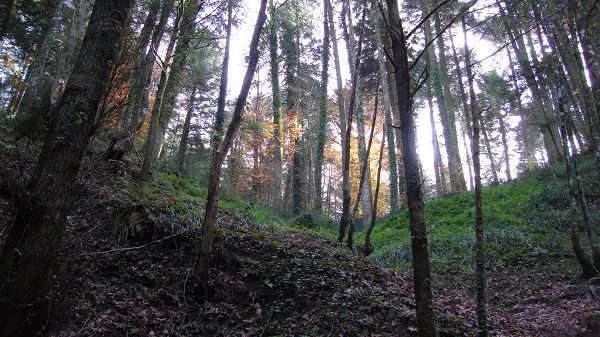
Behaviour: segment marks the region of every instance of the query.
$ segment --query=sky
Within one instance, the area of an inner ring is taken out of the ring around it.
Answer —
[[[249,46],[260,3],[256,0],[245,0],[243,6],[240,24],[232,29],[232,50],[228,74],[229,78],[229,100],[234,100],[239,92],[247,66],[245,59],[248,53]],[[425,174],[429,182],[433,182],[434,173],[433,168],[433,149],[431,141],[431,135],[432,131],[429,120],[429,109],[425,102],[422,106],[415,106],[418,142],[418,148]],[[470,46],[474,51],[477,59],[485,58],[494,52],[498,47],[492,43],[473,33],[469,32],[467,37]],[[501,74],[508,66],[508,62],[505,51],[486,59],[480,65],[482,71],[487,71],[495,69]],[[346,46],[342,38],[338,38],[338,48],[340,55],[341,74],[345,84],[349,81],[349,70],[347,62]],[[466,163],[467,150],[462,144],[462,132],[457,123],[457,125],[463,169],[468,186],[468,167]],[[458,22],[453,26],[454,40],[457,47],[463,47],[464,38]],[[329,83],[330,93],[337,87],[335,78],[336,78],[332,54],[331,58]],[[440,145],[444,144],[444,140],[435,102],[434,107],[436,118],[436,128]],[[514,175],[519,160],[515,152],[512,156],[511,169]],[[514,127],[519,123],[519,118],[513,118],[507,121],[508,127]],[[322,14],[322,5],[319,0],[315,6],[315,11],[318,11],[317,18]],[[486,157],[482,155],[481,159],[484,171],[490,165]],[[316,25],[317,36],[322,36],[322,25]],[[516,142],[511,135],[508,147],[516,147]],[[505,177],[503,169],[499,174],[500,180]],[[447,162],[444,149],[442,148],[443,161]],[[340,29],[336,25],[336,32],[339,37]],[[337,21],[340,12],[334,14]],[[261,79],[268,75],[261,73]],[[456,102],[458,106],[461,102]],[[498,151],[497,155],[502,155]]]

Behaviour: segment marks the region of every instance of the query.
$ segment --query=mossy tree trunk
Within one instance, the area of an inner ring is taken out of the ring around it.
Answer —
[[[328,104],[328,76],[330,44],[329,34],[328,13],[327,0],[324,0],[323,25],[324,32],[323,45],[323,58],[321,78],[320,109],[317,145],[315,157],[314,183],[315,185],[315,210],[320,213],[322,210],[322,183],[323,167],[324,151],[327,138]]]
[[[73,191],[80,165],[94,128],[98,105],[106,93],[110,76],[114,66],[127,20],[134,0],[105,0],[96,2],[81,50],[62,96],[55,109],[55,114],[35,169],[23,199],[17,202],[15,220],[6,230],[4,243],[0,259],[0,336],[34,335],[26,331],[25,313],[29,308],[42,309],[45,295],[52,283],[52,270],[60,245],[66,222]]]

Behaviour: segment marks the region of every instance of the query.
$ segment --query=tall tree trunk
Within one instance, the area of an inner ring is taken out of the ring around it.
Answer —
[[[589,212],[587,208],[587,203],[582,188],[580,189],[581,178],[576,166],[576,156],[569,148],[569,143],[573,145],[572,135],[569,131],[569,120],[570,116],[569,107],[566,101],[566,89],[562,80],[557,80],[557,96],[560,120],[560,131],[565,159],[564,163],[569,185],[571,221],[571,239],[575,254],[579,262],[583,269],[583,274],[588,277],[596,276],[600,267],[600,258],[596,234],[589,221]],[[578,219],[575,200],[578,201],[584,216],[584,222],[586,230],[592,246],[592,259],[590,259],[582,246],[579,231]],[[555,77],[560,77],[559,69],[555,69]],[[555,67],[560,65],[556,64]]]
[[[351,89],[349,107],[346,124],[344,147],[342,150],[343,154],[342,171],[343,196],[342,201],[342,213],[340,223],[338,238],[338,243],[343,243],[345,235],[345,229],[349,226],[348,240],[347,242],[349,247],[352,248],[353,222],[352,216],[350,213],[351,195],[350,182],[350,149],[351,145],[350,141],[351,137],[352,122],[357,103],[359,75],[359,71],[351,71],[352,76],[351,85]],[[355,55],[353,69],[359,69],[363,45],[364,29],[361,30]],[[366,8],[363,8],[362,20],[363,29],[365,22]]]
[[[499,184],[499,178],[498,180],[497,170],[493,154],[491,144],[486,127],[485,122],[482,118],[479,118],[480,124],[480,129],[482,134],[483,134],[487,155],[490,162],[490,169],[492,176],[492,182],[495,186]]]
[[[261,34],[266,18],[266,8],[267,0],[261,0],[260,8],[254,29],[250,46],[248,65],[240,93],[236,101],[231,122],[223,139],[218,148],[214,148],[209,179],[208,194],[204,220],[201,241],[199,242],[198,257],[195,270],[195,275],[198,279],[199,283],[195,286],[194,295],[200,300],[205,300],[209,292],[208,287],[208,282],[210,263],[210,259],[212,254],[214,234],[216,225],[217,215],[217,208],[219,196],[219,183],[222,165],[226,155],[231,147],[233,140],[242,120],[242,116],[254,75],[256,71],[260,55],[258,48]]]
[[[355,65],[357,63],[355,59],[356,55],[356,46],[354,46],[354,26],[352,22],[352,14],[349,0],[344,3],[345,7],[342,17],[342,26],[348,50],[348,58],[350,73],[352,77],[355,72],[358,73],[356,100],[356,108],[354,111],[356,120],[359,161],[361,163],[369,161],[366,151],[366,142],[364,122],[364,111],[362,102],[361,91],[360,67]],[[371,217],[372,204],[371,185],[371,177],[370,166],[366,165],[366,179],[363,184],[361,193],[362,223],[367,223]],[[349,238],[351,238],[354,230],[354,221],[351,221],[349,231]],[[364,28],[365,19],[360,23]],[[348,22],[346,23],[346,17]]]
[[[376,218],[377,212],[378,198],[379,194],[382,163],[384,149],[387,132],[382,132],[382,137],[379,156],[378,165],[375,194],[374,197],[373,208],[372,212],[373,216],[370,221],[365,238],[365,244],[363,250],[363,254],[366,256],[370,255],[373,250],[372,247],[370,238],[375,225]],[[385,122],[387,125],[387,120]]]
[[[4,299],[0,304],[0,336],[33,335],[33,331],[27,331],[27,323],[24,319],[27,308],[33,307],[40,308],[38,301],[44,302],[44,297],[52,282],[52,268],[56,258],[65,226],[74,187],[82,158],[95,125],[97,108],[106,91],[113,66],[116,60],[125,25],[134,2],[130,0],[104,0],[96,3],[81,51],[64,93],[56,106],[55,117],[41,152],[33,175],[27,186],[25,197],[17,202],[15,220],[6,231],[3,249],[0,255],[0,298]]]
[[[185,160],[188,141],[190,129],[191,122],[191,118],[193,117],[197,88],[197,84],[193,82],[192,86],[190,96],[188,103],[188,107],[184,123],[177,156],[177,171],[180,174],[184,174],[185,170]]]
[[[430,122],[432,133],[432,143],[434,159],[434,170],[436,185],[436,195],[440,196],[447,193],[446,179],[443,167],[443,162],[441,156],[440,148],[435,123],[433,104],[433,97],[432,86],[435,86],[436,93],[441,93],[442,91],[438,84],[442,84],[439,78],[439,70],[435,53],[434,48],[430,46],[425,56],[427,67],[434,73],[434,77],[425,87],[426,91],[425,93],[428,103],[430,115]],[[425,44],[432,40],[432,34],[429,19],[423,24],[425,36]],[[424,0],[421,7],[423,19],[427,14],[427,7]],[[440,107],[440,101],[438,101],[438,107]],[[439,94],[436,98],[440,99]]]
[[[159,124],[161,112],[161,108],[169,76],[169,65],[177,39],[179,32],[178,28],[180,16],[175,21],[169,44],[166,52],[164,61],[162,65],[161,74],[151,115],[149,129],[146,142],[146,146],[144,158],[140,172],[137,178],[138,181],[147,181],[150,177],[150,172],[153,161],[158,152],[159,144]]]
[[[63,29],[73,17],[73,7],[69,0],[59,0],[54,15],[51,20],[43,42],[40,48],[36,54],[36,60],[32,66],[30,75],[19,110],[17,122],[17,133],[22,136],[42,136],[47,130],[48,124],[52,122],[53,117],[51,108],[52,104],[53,92],[57,83],[61,63],[66,51],[66,40],[63,36]]]
[[[485,337],[489,336],[489,331],[487,323],[487,314],[485,272],[485,242],[483,224],[483,215],[482,192],[481,176],[479,127],[484,125],[480,120],[480,113],[477,106],[476,96],[473,83],[474,77],[470,58],[465,17],[463,15],[462,23],[464,38],[464,48],[467,78],[469,89],[471,112],[471,117],[473,125],[473,136],[472,151],[474,167],[475,193],[475,206],[476,210],[475,219],[475,257],[476,261],[475,276],[476,281],[477,317],[477,337]]]
[[[150,48],[146,53],[144,63],[144,67],[140,69],[139,80],[144,79],[144,82],[137,83],[133,84],[143,86],[141,91],[134,91],[133,86],[130,90],[140,94],[139,99],[133,98],[134,100],[131,110],[129,123],[131,131],[134,133],[140,129],[145,120],[148,107],[148,95],[155,63],[155,57],[156,53],[159,49],[168,19],[173,9],[175,0],[166,0],[162,6],[160,20],[154,28],[151,41]],[[178,14],[174,21],[179,22],[180,18]],[[177,31],[178,25],[174,25],[174,31]],[[170,63],[170,56],[164,61]],[[134,81],[138,78],[134,73]],[[175,47],[171,46],[170,51]]]
[[[542,135],[549,163],[557,163],[560,159],[560,153],[557,147],[556,138],[552,127],[553,111],[547,111],[543,99],[544,94],[539,86],[532,68],[523,39],[517,30],[516,34],[512,27],[518,27],[513,18],[510,18],[506,13],[500,2],[497,2],[497,6],[502,17],[502,21],[508,36],[511,42],[511,45],[517,57],[518,64],[523,72],[532,96],[532,102],[535,109],[540,131]]]
[[[147,8],[148,12],[136,44],[136,55],[133,72],[131,76],[131,83],[130,81],[127,103],[127,110],[125,116],[129,119],[127,125],[128,129],[135,130],[140,118],[141,103],[147,81],[149,76],[147,58],[148,53],[153,55],[154,51],[148,50],[156,24],[156,20],[160,7],[160,0],[152,0]]]
[[[149,134],[146,146],[146,152],[144,156],[144,160],[140,174],[140,179],[143,180],[147,179],[152,166],[158,155],[169,123],[173,114],[177,96],[181,88],[183,76],[189,53],[192,51],[192,44],[196,30],[196,16],[204,2],[197,0],[191,0],[186,2],[182,7],[183,12],[180,25],[178,25],[178,38],[176,46],[174,50],[173,59],[160,102],[158,117],[158,129],[156,134],[151,135]]]
[[[499,129],[501,134],[501,138],[503,147],[503,150],[506,173],[507,181],[513,180],[512,179],[512,177],[510,165],[510,159],[508,142],[507,137],[507,129],[504,120],[505,116],[504,116],[500,114],[498,117],[499,123]]]
[[[469,144],[472,144],[472,137],[473,133],[469,105],[467,101],[466,90],[465,88],[462,74],[463,74],[458,56],[454,42],[452,33],[450,30],[448,35],[450,40],[452,49],[453,57],[456,67],[456,72],[459,84],[459,90],[462,103],[463,107],[464,119],[464,123],[463,125],[469,140]],[[469,170],[468,174],[469,176],[469,182],[471,191],[474,188],[473,183],[473,176],[472,169],[471,156],[467,155],[467,163]],[[465,148],[468,152],[469,147],[466,145],[466,141],[464,138],[464,132],[463,134],[463,143],[465,143]]]
[[[381,34],[385,34],[385,30],[375,31],[375,36],[377,51],[378,73],[382,88],[382,99],[385,116],[385,122],[384,126],[387,139],[387,145],[389,166],[390,200],[391,212],[397,212],[400,208],[400,204],[398,184],[398,176],[397,157],[394,138],[394,130],[392,126],[394,123],[391,109],[389,85],[384,49]],[[376,23],[380,26],[379,22],[378,9],[374,7],[371,11],[371,21]]]
[[[215,124],[213,134],[213,147],[217,148],[223,136],[224,131],[225,111],[225,104],[227,92],[228,74],[228,70],[230,55],[230,45],[232,26],[232,5],[231,0],[228,0],[227,7],[227,11],[228,15],[226,27],[226,41],[222,66],[221,72],[217,110],[215,117]]]
[[[413,279],[415,295],[418,337],[429,337],[438,336],[438,332],[433,305],[430,262],[429,258],[427,234],[424,217],[424,203],[421,188],[422,182],[419,170],[419,159],[416,147],[417,141],[414,123],[410,82],[410,75],[407,45],[399,13],[397,0],[386,0],[389,20],[395,80],[400,114],[400,126],[402,133],[403,156],[406,179],[409,221],[411,230],[412,259],[414,275]]]
[[[440,119],[442,123],[445,142],[446,151],[448,158],[448,167],[452,192],[460,192],[466,190],[466,184],[462,168],[462,163],[459,150],[456,126],[455,105],[452,97],[448,75],[448,68],[445,53],[444,41],[442,35],[442,26],[439,12],[434,13],[436,32],[438,36],[437,40],[439,68],[439,80],[444,92],[438,94],[438,99],[441,98],[440,106],[442,103],[445,105],[444,109],[440,109]]]
[[[327,0],[324,0],[323,25],[324,30],[323,47],[323,58],[321,78],[320,116],[319,117],[318,136],[315,163],[314,177],[315,185],[315,210],[320,213],[322,212],[322,182],[324,150],[327,137],[328,105],[328,87],[329,49],[330,45],[329,33]]]
[[[274,165],[273,169],[274,173],[274,184],[273,188],[274,192],[274,205],[283,209],[282,198],[282,182],[283,178],[282,159],[282,109],[281,94],[279,76],[279,58],[276,13],[272,0],[270,2],[269,42],[271,73],[271,82],[273,102],[272,101],[273,129],[273,152]]]
[[[517,78],[516,71],[511,52],[507,48],[507,54],[509,61],[509,65],[511,73],[511,78],[515,93],[514,102],[511,103],[513,110],[515,107],[522,118],[520,129],[521,140],[522,146],[521,163],[525,164],[527,169],[532,169],[538,165],[535,158],[535,150],[532,145],[530,139],[527,126],[530,121],[530,117],[524,108],[521,99],[521,92]]]

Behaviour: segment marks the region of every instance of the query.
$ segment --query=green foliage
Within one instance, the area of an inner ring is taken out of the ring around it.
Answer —
[[[487,257],[495,263],[505,265],[537,265],[544,264],[556,268],[576,268],[577,264],[573,257],[569,236],[568,199],[565,193],[565,184],[558,177],[553,168],[546,168],[536,173],[532,172],[519,181],[507,183],[499,186],[483,188],[484,221]],[[466,192],[451,198],[440,198],[427,202],[425,206],[425,218],[427,222],[432,266],[439,273],[471,272],[473,263],[474,225],[474,196],[472,192]],[[410,234],[407,212],[403,211],[386,217],[374,229],[372,240],[375,250],[370,258],[383,265],[400,269],[408,269],[411,265]],[[358,240],[364,240],[364,234],[360,234]],[[597,211],[593,216],[598,217]]]

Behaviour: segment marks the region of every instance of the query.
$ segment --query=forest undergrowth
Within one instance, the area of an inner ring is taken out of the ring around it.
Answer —
[[[100,154],[90,151],[84,161],[73,206],[56,268],[54,286],[48,297],[49,305],[40,304],[45,320],[41,334],[48,336],[179,336],[202,335],[233,336],[307,336],[330,335],[415,336],[415,310],[410,269],[410,240],[405,212],[389,215],[377,223],[373,236],[374,253],[368,259],[335,243],[336,222],[307,214],[294,218],[286,218],[267,208],[225,193],[220,203],[219,223],[209,287],[213,290],[203,304],[192,300],[190,285],[207,190],[199,182],[162,172],[145,185],[136,185],[131,178],[134,165],[128,162],[104,161]],[[489,288],[490,326],[493,336],[596,336],[600,313],[594,287],[579,277],[577,263],[570,249],[568,234],[568,208],[560,175],[550,167],[530,172],[522,180],[484,189]],[[465,193],[453,197],[430,200],[426,204],[426,217],[430,234],[435,295],[443,336],[473,336],[476,331],[472,273],[473,216],[472,193]],[[3,187],[33,164],[12,147],[2,146]],[[599,192],[587,170],[589,196],[597,220]],[[0,208],[4,221],[11,218],[12,211],[9,196],[3,192]]]

